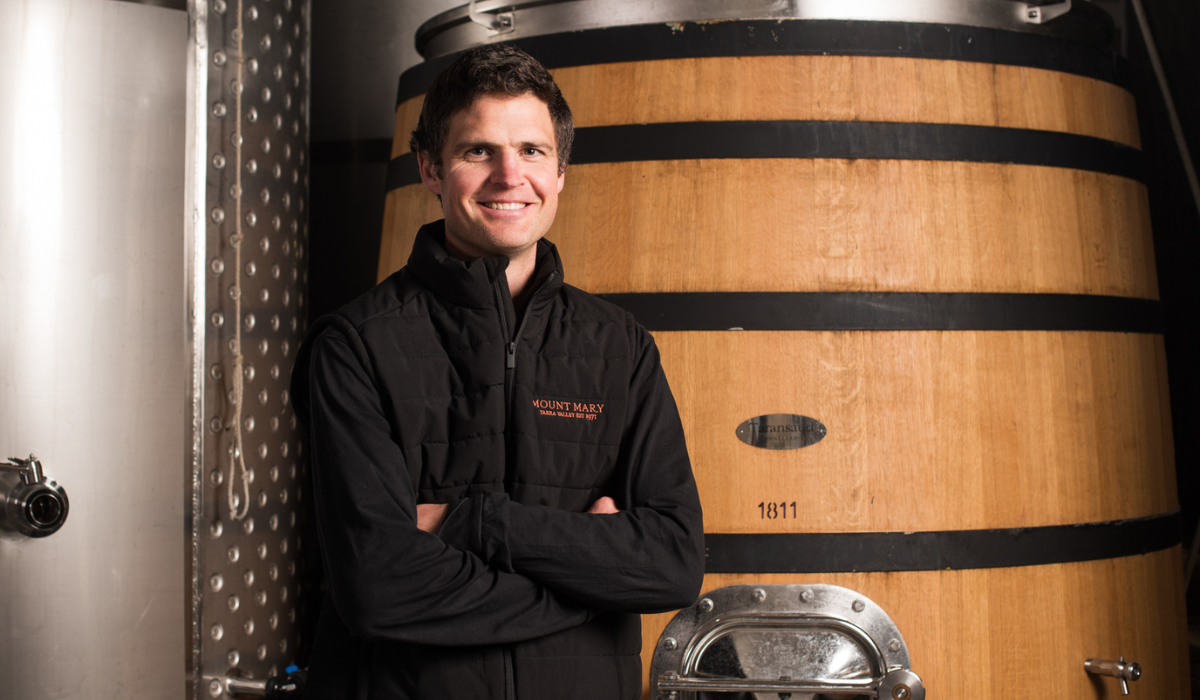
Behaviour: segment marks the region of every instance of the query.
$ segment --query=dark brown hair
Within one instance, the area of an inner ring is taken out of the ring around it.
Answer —
[[[440,178],[442,153],[452,117],[460,111],[469,108],[479,97],[497,94],[506,94],[513,97],[531,94],[547,105],[554,128],[560,173],[566,169],[573,140],[574,128],[570,109],[552,77],[540,62],[514,45],[499,43],[474,48],[464,53],[436,78],[426,94],[417,127],[412,133],[409,144],[413,153],[422,153],[433,163]]]

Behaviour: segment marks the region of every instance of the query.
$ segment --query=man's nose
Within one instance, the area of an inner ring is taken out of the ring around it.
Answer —
[[[523,177],[522,163],[516,151],[507,149],[500,152],[494,163],[491,179],[494,184],[510,187],[515,187],[521,184]]]

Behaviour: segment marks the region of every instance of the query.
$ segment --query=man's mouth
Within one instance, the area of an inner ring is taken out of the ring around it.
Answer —
[[[488,202],[483,204],[488,208],[496,210],[514,210],[523,208],[529,205],[527,203],[513,202]]]

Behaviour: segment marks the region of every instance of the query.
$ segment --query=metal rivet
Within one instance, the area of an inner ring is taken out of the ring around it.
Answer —
[[[255,327],[256,321],[254,313],[249,313],[244,317],[243,325],[246,331],[251,331]]]
[[[267,236],[263,236],[259,242],[259,246],[260,250],[263,254],[267,254],[270,249],[270,241]]]
[[[227,601],[227,605],[230,611],[236,611],[240,606],[240,599],[235,593],[234,595],[230,595]]]
[[[246,13],[247,18],[251,21],[255,21],[259,18],[257,7],[252,5],[248,9]]]
[[[861,600],[855,600],[852,604],[852,608],[854,612],[862,612],[865,608],[865,603]]]
[[[223,481],[223,472],[219,469],[214,469],[210,471],[210,482],[215,486],[219,486]]]
[[[219,67],[224,66],[227,61],[227,56],[222,50],[218,50],[213,53],[212,60],[215,65]]]
[[[255,524],[253,518],[247,518],[242,521],[242,527],[244,534],[248,535],[252,534],[255,528]]]
[[[257,267],[255,261],[248,261],[244,268],[245,274],[248,276],[253,277],[257,271]]]
[[[227,654],[227,660],[228,664],[231,668],[239,666],[240,661],[240,653],[236,650],[230,650]]]
[[[677,640],[670,637],[668,637],[663,639],[663,648],[670,650],[674,650],[677,648],[678,644]]]
[[[210,696],[215,697],[219,697],[224,691],[221,681],[217,679],[214,679],[209,682],[208,689]]]
[[[272,532],[278,530],[278,514],[274,514],[270,516],[268,521],[268,525]]]
[[[266,543],[260,543],[257,548],[257,553],[260,559],[261,560],[265,560],[268,554],[268,549]]]
[[[256,123],[258,119],[258,113],[255,107],[250,107],[247,111],[246,118],[249,123]]]
[[[761,589],[755,589],[752,594],[753,598],[756,602],[763,602],[767,598],[765,590]]]
[[[224,323],[224,317],[222,313],[218,311],[219,312],[213,312],[210,317],[210,321],[214,328],[221,328]]]
[[[240,558],[240,551],[237,545],[232,545],[227,551],[227,558],[230,563],[236,563]]]
[[[289,450],[289,444],[285,442],[281,444],[280,449],[281,456],[285,458],[288,456]],[[283,398],[285,399],[283,402],[286,406],[286,394]]]
[[[277,64],[273,70],[273,76],[277,82],[278,81],[282,80],[284,72],[283,71],[282,65]]]
[[[214,258],[210,261],[210,268],[213,273],[219,275],[223,273],[225,269],[225,265],[224,260],[218,257]]]
[[[905,685],[901,684],[894,687],[891,692],[892,697],[896,700],[907,700],[911,694],[909,687]]]
[[[269,578],[273,581],[277,580],[279,576],[279,570],[277,565],[272,564],[268,570],[268,574]]]
[[[260,199],[264,205],[269,203],[270,199],[270,193],[269,189],[265,188],[260,192]]]
[[[287,587],[283,587],[280,591],[280,598],[281,602],[287,602],[289,595],[289,591]]]
[[[255,599],[256,603],[261,607],[266,605],[268,601],[268,596],[265,590],[261,590],[256,594]]]
[[[229,34],[231,39],[231,43],[235,44],[242,38],[242,33],[240,29],[235,27],[231,30]]]
[[[234,285],[229,288],[228,293],[230,299],[235,300],[240,296],[240,288],[236,285]],[[233,348],[233,346],[230,347]]]
[[[235,199],[239,198],[241,195],[241,189],[239,185],[235,182],[230,184],[229,190],[229,194],[230,198]]]
[[[219,207],[214,207],[211,211],[210,215],[213,222],[220,224],[225,220],[225,213],[223,209]]]
[[[219,432],[222,428],[222,420],[218,417],[213,417],[209,423],[210,430],[215,433]]]
[[[278,331],[280,327],[280,320],[277,314],[271,317],[269,324],[272,331]],[[277,278],[278,266],[273,266],[272,271],[272,276]],[[278,369],[276,365],[274,374],[272,375],[272,379],[278,379]]]
[[[215,539],[220,537],[223,533],[223,525],[221,521],[218,520],[211,523],[209,528],[210,530],[210,535]]]
[[[223,578],[220,574],[213,574],[209,579],[209,583],[210,587],[214,592],[219,591],[222,589],[224,583]]]
[[[812,590],[807,589],[800,592],[800,598],[803,602],[808,603],[814,599],[815,595]]]
[[[227,109],[226,105],[222,102],[217,102],[213,104],[211,111],[214,117],[219,118],[223,118],[227,113]]]
[[[293,86],[298,88],[301,82],[299,72],[293,74]]]
[[[698,606],[701,611],[705,612],[709,612],[713,610],[714,604],[712,600],[708,598],[704,598],[699,601]]]
[[[245,167],[246,171],[251,174],[256,173],[258,166],[257,161],[252,158],[247,160]]]
[[[265,443],[260,443],[258,447],[258,455],[260,459],[265,459],[269,453],[269,449]]]
[[[280,499],[281,503],[286,504],[288,499],[288,493],[287,489],[283,489],[280,493]],[[284,550],[286,553],[286,540],[282,543],[281,543]]]
[[[899,652],[902,646],[901,643],[898,639],[893,639],[888,642],[887,647],[889,651],[894,652]]]
[[[293,33],[294,37],[298,38],[301,33],[301,27],[298,22],[293,25]]]
[[[222,625],[218,623],[211,626],[210,631],[210,636],[214,641],[218,641],[223,638],[224,632]]]
[[[265,507],[268,502],[268,497],[265,492],[260,491],[257,496],[257,500],[259,507]],[[265,545],[260,545],[260,555],[265,549]],[[261,558],[265,558],[264,554]]]
[[[282,639],[279,643],[279,648],[281,653],[286,653],[288,648],[288,639]]]
[[[243,629],[246,635],[253,635],[255,628],[255,624],[253,618],[247,618],[243,624]]]
[[[269,138],[264,138],[261,143],[261,148],[264,153],[270,153],[272,145]]]
[[[226,0],[214,0],[213,5],[213,10],[218,14],[222,14],[226,12],[227,7]]]
[[[243,367],[243,371],[244,377],[247,382],[253,381],[256,375],[256,371],[254,365],[248,363]]]
[[[259,341],[258,348],[260,355],[265,356],[269,350],[269,341],[264,338]],[[260,292],[260,301],[267,302],[269,298],[269,291],[264,287]]]
[[[282,226],[281,218],[277,215],[272,217],[271,224],[272,228],[276,231],[280,230]],[[266,190],[263,191],[266,193]]]
[[[265,405],[269,399],[269,394],[265,388],[260,390],[257,396],[260,405]],[[275,429],[277,424],[272,425],[273,430]],[[263,342],[266,343],[265,339]],[[261,351],[261,345],[260,348]]]
[[[270,423],[270,426],[273,432],[277,432],[279,428],[279,422],[277,416],[272,416]]]
[[[244,585],[248,587],[252,586],[255,580],[255,574],[252,569],[248,569],[244,572],[243,577]]]
[[[283,340],[280,347],[282,355],[288,356],[289,352],[289,344],[287,340]],[[287,303],[287,293],[285,290],[284,295],[285,307]],[[288,402],[284,401],[285,405]]]
[[[226,158],[223,154],[219,153],[215,153],[212,158],[212,164],[215,168],[219,170],[224,168],[226,164]]]
[[[245,216],[244,219],[247,225],[252,227],[256,225],[257,221],[257,216],[255,212],[251,211],[248,211]]]
[[[272,612],[268,618],[268,624],[271,630],[276,630],[278,626],[278,615],[276,612]]]
[[[265,644],[260,644],[256,650],[256,655],[259,660],[265,660],[267,655],[267,648]]]
[[[290,58],[293,52],[292,45],[288,42],[285,46],[284,52],[285,58]]]
[[[259,44],[260,48],[263,52],[269,51],[271,47],[272,42],[269,34],[265,34],[262,38]]]
[[[277,163],[272,166],[272,174],[275,179],[280,179],[282,175],[282,167]]]

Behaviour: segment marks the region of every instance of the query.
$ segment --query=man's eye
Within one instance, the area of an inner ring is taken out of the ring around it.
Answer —
[[[486,155],[485,149],[481,147],[478,147],[467,150],[467,156],[477,157],[481,157]]]
[[[540,151],[536,148],[531,147],[524,149],[524,154],[527,156],[536,156],[540,154]]]

